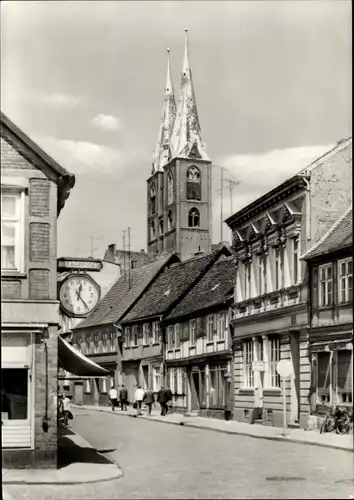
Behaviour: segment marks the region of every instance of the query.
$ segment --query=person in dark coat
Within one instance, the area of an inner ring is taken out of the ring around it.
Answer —
[[[154,399],[154,395],[152,390],[148,388],[145,393],[143,401],[148,407],[148,415],[150,416],[151,414],[152,406],[155,400]]]
[[[127,411],[128,393],[128,392],[123,383],[122,385],[119,394],[120,404],[121,402],[121,407],[122,411]]]
[[[165,416],[167,413],[167,403],[169,399],[168,398],[168,391],[163,387],[165,386],[161,386],[161,388],[158,393],[157,400],[159,402],[161,409],[161,416]]]

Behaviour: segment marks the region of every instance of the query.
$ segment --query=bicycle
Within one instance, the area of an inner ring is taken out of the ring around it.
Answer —
[[[320,433],[331,432],[335,429],[337,434],[342,434],[340,435],[348,434],[350,429],[350,420],[349,415],[347,409],[336,406],[326,413],[325,418],[320,428]]]

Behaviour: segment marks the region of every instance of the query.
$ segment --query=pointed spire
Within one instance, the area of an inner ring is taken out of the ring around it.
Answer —
[[[170,49],[167,49],[168,56],[167,69],[167,74],[163,108],[157,142],[156,145],[153,157],[153,166],[152,173],[163,170],[163,166],[171,160],[171,146],[170,141],[176,115],[176,105],[171,75],[170,58]]]
[[[172,152],[173,156],[187,157],[191,156],[209,160],[208,156],[205,149],[205,144],[202,138],[193,84],[192,74],[190,66],[188,40],[188,30],[185,28],[185,44],[180,97],[177,109],[177,113],[171,138]]]

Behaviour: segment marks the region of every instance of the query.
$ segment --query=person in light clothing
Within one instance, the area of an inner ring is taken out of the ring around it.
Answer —
[[[63,401],[63,406],[64,420],[64,424],[67,428],[68,424],[68,419],[69,413],[71,409],[71,402],[69,396],[66,394]]]
[[[118,396],[117,391],[113,385],[110,390],[109,392],[109,396],[112,407],[112,411],[114,411],[115,407],[118,406]]]
[[[134,398],[134,402],[136,405],[137,415],[141,415],[141,410],[142,402],[144,398],[145,392],[141,387],[139,384],[135,392]]]

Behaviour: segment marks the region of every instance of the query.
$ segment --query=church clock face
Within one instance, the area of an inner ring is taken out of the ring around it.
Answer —
[[[69,316],[80,317],[84,317],[91,313],[98,303],[100,296],[100,289],[97,283],[89,276],[85,274],[72,274],[64,280],[60,287],[59,298],[61,307]]]

